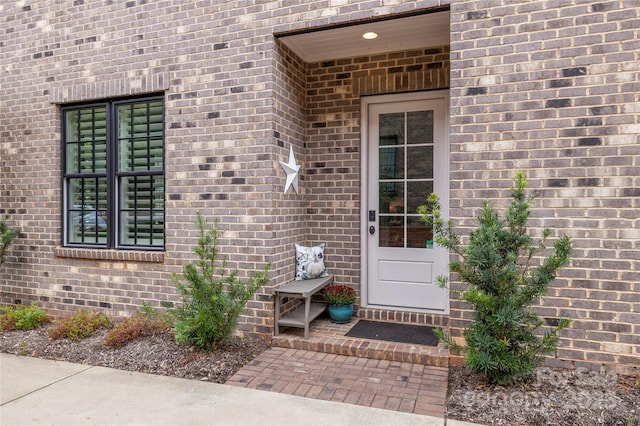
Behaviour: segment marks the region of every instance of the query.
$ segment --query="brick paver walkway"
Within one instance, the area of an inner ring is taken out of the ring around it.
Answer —
[[[402,362],[361,358],[302,350],[273,347],[269,349],[241,369],[225,383],[226,384],[306,397],[347,403],[418,414],[444,417],[448,372],[447,368]]]

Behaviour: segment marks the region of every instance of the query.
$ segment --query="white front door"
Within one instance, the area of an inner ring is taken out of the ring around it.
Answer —
[[[439,286],[436,277],[447,274],[448,252],[432,243],[432,230],[421,222],[417,209],[433,191],[441,198],[444,216],[448,209],[449,162],[447,132],[447,110],[448,98],[446,92],[427,92],[420,93],[378,96],[363,99],[363,151],[367,158],[363,180],[365,184],[363,210],[363,239],[365,250],[363,272],[366,282],[363,293],[363,305],[368,306],[447,313],[449,308],[448,292]]]

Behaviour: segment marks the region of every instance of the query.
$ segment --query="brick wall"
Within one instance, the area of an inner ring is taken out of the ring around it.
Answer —
[[[322,1],[266,2],[126,1],[85,0],[73,2],[3,2],[0,6],[1,85],[0,212],[11,214],[10,224],[22,230],[0,274],[1,303],[36,301],[56,315],[87,306],[111,315],[129,315],[144,302],[177,301],[170,274],[180,271],[182,263],[195,259],[192,249],[196,241],[195,216],[199,210],[210,220],[217,216],[225,233],[221,241],[223,252],[229,255],[229,268],[239,268],[243,276],[271,261],[273,286],[293,277],[294,242],[315,243],[324,240],[329,244],[329,266],[346,270],[344,280],[356,284],[359,256],[357,241],[359,155],[352,142],[358,139],[358,118],[338,119],[327,116],[309,121],[306,101],[307,67],[278,44],[273,34],[358,20],[441,5],[439,1]],[[166,253],[161,254],[61,248],[62,218],[60,104],[147,93],[164,93],[166,106]],[[270,334],[272,325],[271,289],[267,287],[251,301],[239,327],[244,332]],[[291,144],[302,167],[301,194],[283,193],[284,174],[277,161],[286,160]],[[344,176],[349,179],[333,183],[331,179]],[[332,225],[337,220],[348,221],[344,226]],[[349,130],[345,138],[334,132]]]
[[[39,301],[55,314],[85,306],[104,311],[111,315],[128,315],[145,301],[177,301],[171,276],[186,261],[195,259],[192,249],[196,241],[195,214],[201,210],[207,218],[221,217],[223,251],[229,254],[229,268],[241,268],[243,276],[270,260],[271,247],[264,243],[274,237],[270,225],[274,208],[270,197],[280,179],[275,169],[274,136],[271,128],[273,60],[265,53],[274,50],[271,28],[239,23],[235,26],[222,25],[222,21],[247,11],[229,4],[204,6],[195,2],[120,2],[84,1],[72,5],[45,1],[41,2],[5,4],[1,6],[3,46],[7,53],[2,59],[2,108],[2,181],[0,209],[11,214],[11,223],[22,230],[2,273],[2,302]],[[60,104],[144,93],[165,93],[166,108],[166,253],[161,257],[133,252],[61,249],[61,175]],[[244,319],[242,328],[249,331],[268,332],[261,321]],[[260,301],[269,297],[263,293],[255,298]],[[248,317],[259,317],[250,310]]]
[[[575,366],[615,362],[622,368],[640,365],[640,223],[638,212],[640,205],[640,40],[640,10],[635,2],[563,2],[525,1],[495,2],[458,1],[451,4],[451,217],[465,228],[475,223],[474,216],[482,199],[489,199],[495,206],[504,206],[509,197],[508,190],[516,170],[524,170],[532,188],[541,194],[533,206],[531,224],[534,232],[548,226],[556,234],[567,233],[574,243],[572,265],[563,271],[537,309],[546,318],[566,317],[574,319],[571,328],[564,333],[555,364],[568,365],[559,360],[573,360]],[[470,316],[467,306],[453,300],[450,323],[458,335]]]

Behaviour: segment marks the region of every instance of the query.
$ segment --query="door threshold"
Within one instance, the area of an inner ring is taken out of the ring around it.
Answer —
[[[360,307],[357,312],[357,317],[361,319],[385,321],[419,325],[425,325],[444,328],[448,328],[449,324],[449,315],[445,313],[423,312],[377,307]]]

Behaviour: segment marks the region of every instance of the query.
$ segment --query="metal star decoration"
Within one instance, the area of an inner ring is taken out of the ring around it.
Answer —
[[[286,174],[286,180],[284,192],[286,194],[290,186],[294,186],[293,187],[296,193],[298,193],[298,173],[301,166],[296,163],[292,146],[290,146],[290,150],[288,163],[280,161],[280,164],[284,170]]]

